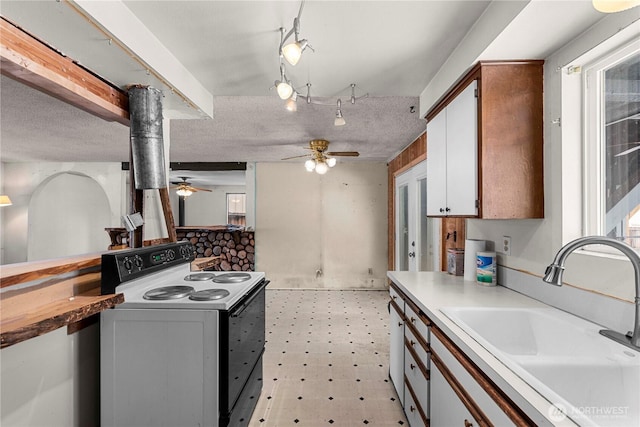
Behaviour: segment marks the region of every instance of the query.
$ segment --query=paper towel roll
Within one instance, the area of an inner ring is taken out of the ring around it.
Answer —
[[[485,251],[486,247],[486,240],[466,239],[465,242],[464,267],[464,280],[476,282],[476,271],[477,257],[476,259],[477,252]]]

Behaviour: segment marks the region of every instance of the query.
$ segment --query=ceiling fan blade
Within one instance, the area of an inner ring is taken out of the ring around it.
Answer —
[[[203,188],[189,186],[188,188],[193,191],[199,191],[212,192],[212,190]]]
[[[640,145],[635,147],[634,147],[617,154],[613,157],[620,157],[631,153],[637,150],[640,150]]]
[[[305,155],[301,155],[289,157],[281,159],[282,160],[287,160],[299,158],[308,157],[311,155],[309,154],[303,154]]]
[[[357,157],[359,156],[359,152],[351,151],[347,151],[343,152],[329,152],[323,153],[330,156],[346,156]]]

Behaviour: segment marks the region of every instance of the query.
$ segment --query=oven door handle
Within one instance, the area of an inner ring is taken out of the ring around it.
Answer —
[[[269,280],[264,280],[260,286],[253,291],[253,295],[251,295],[247,301],[246,301],[239,307],[231,313],[230,312],[230,317],[237,317],[245,311],[245,310],[258,295],[270,282]]]

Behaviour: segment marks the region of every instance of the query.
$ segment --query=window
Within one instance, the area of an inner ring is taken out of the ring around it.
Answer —
[[[600,59],[584,68],[586,148],[585,153],[585,225],[587,234],[606,235],[623,241],[640,250],[640,123],[640,48],[637,42],[600,58]]]
[[[246,225],[246,193],[227,193],[227,223],[229,224],[242,226]]]

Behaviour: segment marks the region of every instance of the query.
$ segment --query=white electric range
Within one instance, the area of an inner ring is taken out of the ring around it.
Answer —
[[[265,288],[269,283],[262,272],[190,272],[190,263],[194,258],[193,246],[188,241],[171,244],[116,252],[102,255],[102,293],[124,293],[124,303],[101,313],[101,425],[106,426],[247,426],[262,388],[262,356],[264,349]]]

